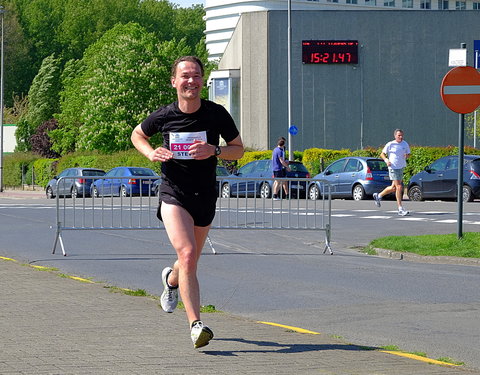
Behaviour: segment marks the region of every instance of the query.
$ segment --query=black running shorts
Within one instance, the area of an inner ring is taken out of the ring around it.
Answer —
[[[162,202],[182,207],[190,214],[194,221],[194,226],[204,227],[209,226],[213,220],[215,215],[217,195],[214,189],[213,193],[199,193],[185,194],[175,190],[164,182],[160,187],[160,197],[159,206],[157,210],[157,217],[162,221],[161,212],[161,206]]]

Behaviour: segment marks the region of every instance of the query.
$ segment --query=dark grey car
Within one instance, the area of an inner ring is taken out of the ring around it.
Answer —
[[[94,168],[83,168],[78,167],[74,168],[70,168],[63,170],[60,174],[49,181],[46,187],[46,196],[50,199],[59,196],[68,196],[73,197],[90,196],[90,186],[97,177],[105,175],[105,171]]]
[[[410,199],[414,201],[422,201],[428,199],[456,199],[458,187],[458,155],[442,157],[429,165],[422,171],[414,175],[410,180],[407,193]],[[463,201],[468,202],[480,197],[480,156],[474,155],[464,155],[463,190]]]

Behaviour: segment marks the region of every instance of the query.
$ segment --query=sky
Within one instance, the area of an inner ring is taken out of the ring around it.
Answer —
[[[172,3],[178,4],[179,6],[184,7],[189,7],[193,5],[194,4],[200,4],[205,5],[205,1],[203,0],[168,0]]]

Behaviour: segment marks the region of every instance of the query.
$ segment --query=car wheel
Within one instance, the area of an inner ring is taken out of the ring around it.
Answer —
[[[359,184],[358,184],[353,187],[352,195],[353,199],[357,201],[364,200],[366,195],[363,186]]]
[[[96,198],[100,197],[99,196],[99,194],[98,190],[96,186],[95,185],[92,189],[92,196]]]
[[[53,190],[51,186],[48,186],[46,190],[46,195],[47,199],[52,199],[56,196],[53,194]]]
[[[411,201],[423,201],[423,195],[421,189],[418,185],[415,185],[410,188],[407,193],[408,196]]]
[[[77,198],[78,196],[78,190],[75,185],[73,188],[72,186],[71,193],[71,197],[73,198]]]
[[[120,191],[120,196],[123,197],[127,197],[129,195],[127,190],[126,186],[121,186]]]
[[[224,198],[229,198],[230,196],[230,187],[228,183],[224,183],[221,188],[221,197]]]
[[[462,193],[463,195],[463,202],[469,202],[473,201],[473,196],[471,188],[467,185],[465,185],[464,184]]]
[[[266,182],[263,182],[260,188],[260,197],[262,198],[266,198],[266,199],[270,198],[271,194],[271,189],[270,185]]]
[[[320,198],[320,191],[319,187],[315,184],[314,184],[310,186],[308,190],[308,198],[312,200],[316,200]]]

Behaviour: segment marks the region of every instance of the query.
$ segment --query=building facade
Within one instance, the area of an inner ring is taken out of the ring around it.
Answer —
[[[215,79],[229,78],[220,88],[231,87],[231,96],[226,99],[237,114],[242,136],[246,146],[258,149],[271,149],[279,136],[286,136],[290,125],[295,125],[299,131],[292,139],[294,151],[317,147],[332,149],[378,147],[392,138],[394,128],[404,128],[407,141],[412,145],[435,146],[458,145],[458,115],[446,108],[440,97],[441,80],[449,70],[448,63],[449,49],[460,48],[460,43],[467,43],[469,66],[473,60],[473,41],[480,38],[480,13],[464,11],[427,12],[420,10],[377,11],[355,10],[345,11],[341,10],[291,11],[292,38],[291,47],[291,124],[288,120],[288,40],[286,11],[266,11],[242,13],[219,64]],[[312,40],[345,41],[358,41],[358,62],[326,63],[303,63],[302,58],[303,42]],[[472,138],[465,138],[465,145],[472,145]]]
[[[288,0],[205,0],[206,43],[211,60],[220,59],[233,34],[241,15],[250,12],[281,10],[287,10]],[[311,11],[324,10],[443,10],[480,10],[480,0],[291,0],[291,10],[307,10]]]

